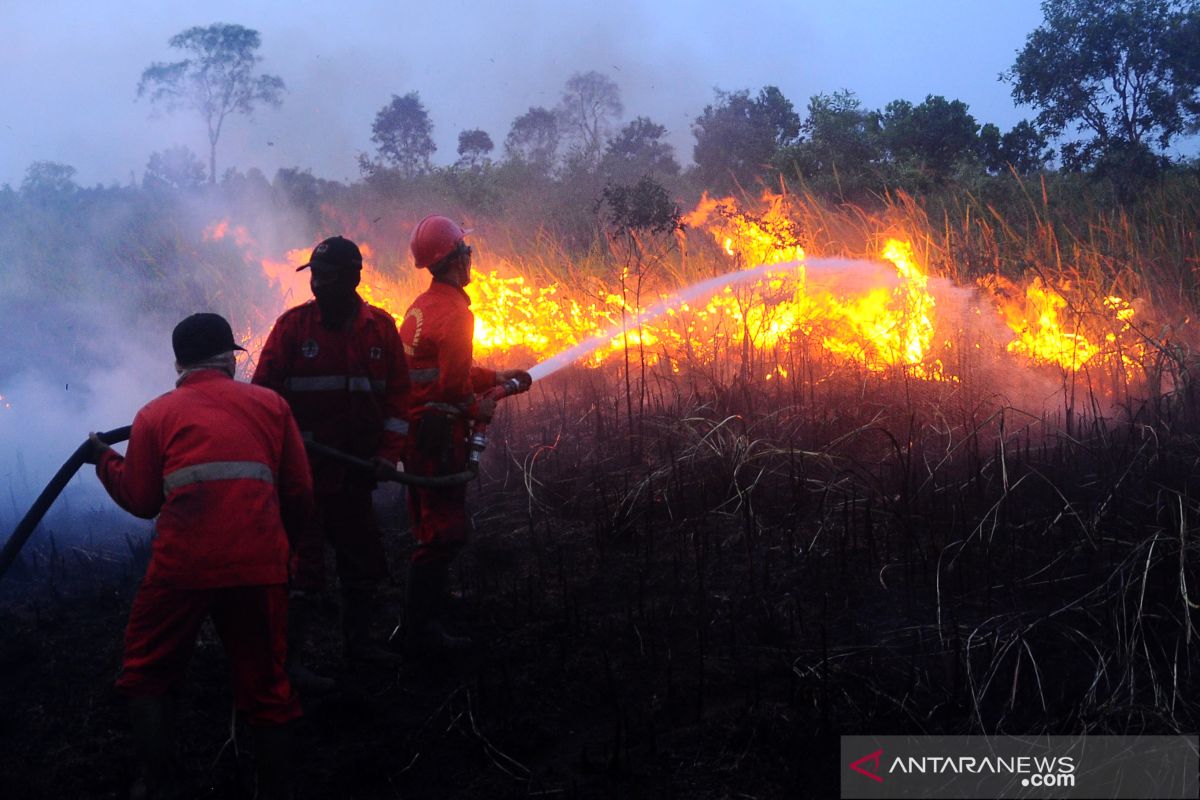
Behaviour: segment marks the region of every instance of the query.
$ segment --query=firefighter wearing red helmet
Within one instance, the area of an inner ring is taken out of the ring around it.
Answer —
[[[289,549],[299,548],[312,507],[312,484],[301,436],[288,405],[274,392],[234,380],[236,345],[228,321],[206,312],[183,319],[172,333],[178,378],[175,389],[148,403],[135,416],[125,456],[119,455],[92,434],[88,459],[107,491],[122,508],[141,518],[158,518],[149,565],[131,607],[118,690],[130,698],[130,716],[142,769],[133,796],[172,797],[182,788],[173,743],[171,699],[182,680],[197,635],[206,618],[210,617],[227,653],[238,714],[254,728],[261,797],[291,797],[290,724],[302,711],[284,668],[288,595]]]
[[[354,241],[336,235],[317,244],[308,263],[297,270],[310,269],[313,300],[287,311],[278,319],[261,352],[252,382],[274,389],[288,401],[306,438],[393,469],[402,457],[407,430],[406,403],[408,372],[395,321],[390,314],[363,301],[356,291],[361,275],[362,255]],[[378,586],[388,574],[381,533],[372,504],[375,477],[358,473],[330,460],[311,457],[317,508],[315,522],[333,549],[343,602],[343,629],[347,659],[391,663],[399,657],[373,641],[369,634],[378,604]],[[312,592],[323,588],[323,576],[315,565],[308,585],[296,586],[289,623],[290,673],[302,691],[330,689],[330,682],[307,669],[300,659],[316,599]],[[304,559],[314,565],[324,564],[323,547],[319,546]]]
[[[471,280],[471,247],[464,242],[468,232],[446,216],[430,215],[418,222],[409,244],[416,267],[428,269],[433,277],[429,288],[412,302],[400,327],[411,380],[408,415],[412,427],[404,460],[406,472],[431,476],[463,471],[468,460],[468,437],[472,420],[489,421],[495,409],[495,400],[478,395],[499,384],[517,377],[528,387],[529,375],[521,370],[491,370],[473,364],[474,317],[465,288]],[[420,654],[469,646],[469,640],[448,634],[441,622],[450,564],[467,539],[469,524],[465,506],[466,486],[444,488],[412,488],[407,496],[416,544],[410,563],[407,589],[405,643],[409,653]]]

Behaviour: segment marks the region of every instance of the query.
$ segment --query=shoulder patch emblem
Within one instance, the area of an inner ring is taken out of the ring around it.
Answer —
[[[307,339],[301,346],[300,350],[302,355],[306,358],[315,358],[319,352],[319,347],[317,343],[314,339]]]
[[[370,348],[369,353],[370,358],[374,360],[378,360],[382,358],[382,348],[377,346]]]
[[[402,339],[406,339],[405,344],[405,350],[410,356],[418,345],[421,337],[423,325],[423,313],[421,308],[414,306],[407,311],[403,322],[401,333]],[[408,324],[411,319],[413,324]]]

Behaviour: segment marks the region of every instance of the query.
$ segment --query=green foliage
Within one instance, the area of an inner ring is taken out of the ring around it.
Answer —
[[[377,113],[372,128],[372,141],[377,144],[380,158],[389,165],[395,168],[405,177],[411,177],[429,172],[431,168],[430,159],[436,149],[432,136],[433,127],[427,111],[421,102],[418,92],[413,91],[403,96],[393,95],[391,101]]]
[[[679,174],[680,168],[674,156],[673,147],[662,139],[666,134],[666,128],[645,117],[637,117],[623,128],[608,144],[600,166],[601,173],[611,182],[631,182],[644,175],[673,176]]]
[[[30,198],[42,200],[61,198],[75,192],[80,188],[73,182],[77,170],[70,165],[49,161],[35,161],[28,167],[20,188],[22,194]]]
[[[144,70],[138,85],[138,97],[148,96],[152,104],[163,106],[169,111],[187,109],[197,111],[205,121],[210,149],[209,183],[216,181],[216,148],[226,119],[233,114],[250,114],[259,102],[278,107],[285,88],[282,78],[255,72],[261,58],[255,54],[261,43],[258,32],[239,25],[217,23],[206,27],[191,27],[169,39],[169,46],[183,51],[189,56],[180,62],[156,62]]]
[[[798,141],[801,123],[791,103],[776,86],[766,86],[753,98],[747,90],[731,92],[716,91],[716,102],[707,106],[692,125],[696,141],[693,153],[699,179],[712,191],[727,192],[738,186],[750,186],[776,158],[778,154]]]
[[[921,104],[914,106],[908,101],[896,100],[886,106],[880,120],[880,141],[895,162],[914,162],[919,169],[928,173],[934,182],[945,182],[958,162],[975,157],[978,146],[978,124],[969,113],[967,105],[959,100],[949,101],[941,96],[930,95]]]
[[[607,226],[616,234],[627,235],[671,233],[681,228],[679,208],[672,201],[667,189],[649,176],[644,176],[634,184],[614,184],[605,188],[602,195]]]
[[[505,141],[505,154],[508,161],[518,163],[527,167],[536,174],[547,175],[552,171],[556,163],[560,141],[558,121],[552,112],[542,107],[531,107],[527,112],[514,120]]]
[[[1197,93],[1200,83],[1196,52],[1200,45],[1200,28],[1196,0],[1043,0],[1044,23],[1029,35],[1006,79],[1013,83],[1012,96],[1017,102],[1038,108],[1037,122],[1044,132],[1057,136],[1073,129],[1086,136],[1078,146],[1063,149],[1065,164],[1076,167],[1093,163],[1107,150],[1153,144],[1165,149],[1174,138],[1197,123]]]
[[[796,174],[821,194],[829,194],[844,198],[860,196],[863,192],[875,189],[880,183],[879,166],[883,156],[879,133],[879,114],[865,110],[856,95],[847,89],[828,94],[819,94],[811,97],[802,129],[806,138],[781,151],[776,157],[776,165],[786,173]]]
[[[490,162],[489,155],[494,149],[494,144],[490,136],[484,131],[480,129],[473,129],[459,132],[457,152],[460,157],[456,166],[477,169],[487,166]]]
[[[1049,149],[1046,136],[1028,121],[1023,120],[1002,136],[997,125],[989,123],[981,127],[979,135],[980,156],[986,169],[994,175],[1011,168],[1022,176],[1043,170],[1054,155],[1054,151]]]

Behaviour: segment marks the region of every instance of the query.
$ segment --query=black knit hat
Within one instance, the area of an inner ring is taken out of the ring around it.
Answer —
[[[325,239],[316,246],[312,252],[309,262],[302,265],[295,270],[301,271],[315,264],[327,265],[347,269],[362,269],[362,256],[358,247],[354,242],[339,235]]]
[[[231,326],[222,316],[212,313],[196,313],[182,320],[175,328],[172,335],[172,344],[177,363],[184,366],[195,363],[232,350],[245,350],[234,342]]]

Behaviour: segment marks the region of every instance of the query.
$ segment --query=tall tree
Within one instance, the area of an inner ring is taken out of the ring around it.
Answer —
[[[969,113],[967,105],[959,100],[949,101],[941,96],[930,95],[921,103],[915,106],[904,100],[893,101],[886,106],[880,120],[882,141],[894,160],[915,162],[937,180],[945,180],[956,163],[977,153],[979,125]]]
[[[803,129],[808,138],[800,148],[803,152],[806,171],[811,174],[841,172],[861,172],[873,166],[879,159],[879,114],[863,109],[861,102],[851,90],[841,90],[830,94],[818,94],[810,98]]]
[[[156,62],[144,70],[138,85],[138,97],[148,95],[152,103],[164,106],[167,110],[190,109],[198,112],[205,121],[210,149],[209,182],[216,183],[216,148],[226,119],[233,114],[251,114],[257,103],[279,106],[285,88],[282,79],[276,76],[255,73],[261,58],[255,54],[261,44],[258,32],[239,25],[217,23],[206,27],[192,27],[169,39],[169,46],[181,50],[189,56],[183,60],[169,63]]]
[[[705,108],[692,125],[695,141],[693,157],[700,175],[709,187],[725,191],[736,185],[747,185],[763,174],[781,149],[795,144],[800,135],[800,119],[790,101],[775,86],[766,86],[753,98],[747,90],[731,92],[717,91],[716,101]]]
[[[481,129],[472,129],[460,132],[458,139],[458,146],[457,150],[459,157],[457,164],[465,168],[475,169],[485,166],[489,163],[488,156],[494,149],[494,144],[488,133]]]
[[[534,169],[541,174],[548,174],[553,169],[558,153],[560,137],[557,117],[550,111],[542,107],[531,107],[527,112],[514,120],[505,141],[505,155],[508,160]]]
[[[58,162],[46,161],[36,161],[29,165],[20,188],[23,195],[40,199],[60,197],[74,193],[80,187],[73,181],[77,170],[72,166]]]
[[[433,127],[426,109],[420,100],[418,92],[413,91],[403,96],[393,95],[391,101],[377,113],[372,128],[372,140],[377,144],[380,156],[401,172],[407,178],[428,172],[431,168],[430,158],[437,149],[432,137]]]
[[[1042,170],[1054,156],[1054,151],[1048,148],[1046,136],[1027,120],[1022,120],[1006,133],[1002,134],[996,125],[989,123],[982,126],[979,137],[981,155],[985,168],[994,174],[1005,171],[1010,167],[1018,173],[1024,175]]]
[[[595,70],[575,74],[566,82],[557,112],[561,125],[561,130],[567,137],[574,154],[587,165],[594,166],[598,163],[613,123],[623,112],[618,85],[611,79]]]
[[[1153,144],[1165,149],[1175,137],[1197,123],[1200,70],[1195,69],[1200,38],[1196,0],[1042,0],[1043,23],[1029,35],[1011,70],[1002,77],[1012,83],[1014,100],[1038,109],[1037,122],[1044,133],[1057,137],[1072,128],[1086,136],[1078,147],[1064,147],[1064,153],[1083,164],[1094,162],[1102,152],[1134,150]]]
[[[609,142],[602,160],[602,172],[608,180],[620,183],[630,183],[646,175],[673,176],[679,173],[680,167],[674,156],[673,147],[662,139],[666,134],[666,128],[645,117],[638,117],[629,123]]]

